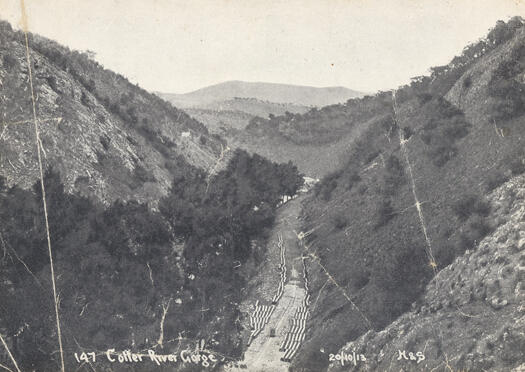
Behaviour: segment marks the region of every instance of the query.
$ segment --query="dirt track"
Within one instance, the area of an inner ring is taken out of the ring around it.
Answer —
[[[281,361],[281,357],[285,354],[279,350],[285,338],[294,314],[301,305],[306,295],[302,276],[303,270],[300,248],[298,244],[297,234],[300,228],[300,222],[297,218],[301,210],[301,197],[288,202],[279,209],[276,224],[268,244],[268,257],[259,274],[260,285],[257,291],[260,301],[269,304],[276,289],[275,283],[278,276],[277,266],[279,261],[280,251],[277,243],[280,235],[285,246],[286,264],[288,277],[284,287],[283,297],[278,301],[275,310],[263,330],[252,342],[245,353],[244,360],[228,367],[224,371],[246,371],[255,372],[288,371],[289,363]],[[275,329],[275,337],[270,337],[270,329]]]

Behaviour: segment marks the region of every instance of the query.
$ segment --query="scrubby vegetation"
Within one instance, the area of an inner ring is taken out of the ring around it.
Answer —
[[[314,108],[303,114],[293,114],[287,111],[284,115],[276,116],[272,115],[267,119],[256,117],[252,119],[246,129],[252,133],[260,132],[272,136],[280,136],[295,144],[323,144],[332,142],[351,130],[356,124],[365,122],[382,112],[387,113],[391,108],[390,92],[383,92],[373,96],[368,96],[358,99],[353,99],[344,104],[338,104],[319,108]]]
[[[493,119],[499,121],[512,119],[525,113],[525,83],[520,75],[525,67],[525,44],[522,42],[519,46],[512,51],[511,58],[500,63],[489,84],[489,94],[497,101],[491,106]]]
[[[390,93],[378,93],[375,97],[353,100],[338,108],[340,116],[354,101],[360,113],[367,107],[375,107],[373,114],[360,116],[357,124],[365,128],[343,156],[340,167],[322,179],[311,198],[304,202],[304,231],[314,230],[305,243],[320,257],[323,269],[313,261],[308,267],[314,278],[312,292],[320,291],[327,278],[324,270],[328,271],[369,321],[369,326],[359,311],[345,300],[341,289],[336,286],[323,288],[313,314],[315,329],[311,332],[300,356],[292,365],[293,371],[319,371],[325,368],[319,348],[327,345],[335,350],[371,328],[380,330],[410,308],[434,274],[448,265],[467,250],[475,249],[482,239],[492,232],[498,222],[491,220],[491,210],[484,193],[492,191],[510,178],[525,171],[522,147],[523,126],[519,125],[523,115],[523,47],[516,35],[523,32],[523,20],[515,18],[506,23],[499,22],[486,38],[466,47],[462,54],[446,65],[432,68],[429,76],[415,77],[411,83],[396,90],[395,97]],[[495,59],[499,65],[488,80],[480,73],[494,67]],[[501,130],[500,122],[508,122],[509,130]],[[301,117],[296,116],[294,124],[299,129]],[[326,117],[323,125],[330,128],[330,118]],[[285,118],[274,118],[281,123],[290,121]],[[340,126],[336,120],[334,127],[336,133]],[[399,138],[405,141],[402,149]]]
[[[248,278],[232,268],[238,263],[261,260],[263,251],[253,251],[252,240],[264,241],[266,231],[272,226],[278,199],[283,195],[293,195],[302,184],[302,178],[291,164],[279,165],[238,150],[227,168],[208,181],[205,172],[187,165],[176,174],[170,194],[161,202],[160,212],[153,212],[145,205],[132,201],[125,203],[118,201],[107,208],[83,197],[65,193],[59,174],[50,169],[45,178],[50,228],[60,300],[60,311],[67,364],[75,365],[72,354],[79,351],[79,345],[90,350],[106,350],[109,346],[123,351],[134,344],[137,350],[154,346],[160,338],[160,323],[164,307],[170,306],[164,322],[164,344],[170,344],[180,333],[187,339],[183,345],[203,338],[216,352],[232,357],[240,355],[241,347],[236,331],[238,327],[240,292]],[[32,191],[7,186],[0,177],[0,241],[3,254],[0,264],[1,281],[0,328],[12,343],[13,351],[23,370],[56,370],[57,364],[55,325],[40,187],[37,182]]]
[[[470,194],[462,197],[453,205],[453,209],[457,217],[460,221],[464,221],[474,214],[485,217],[489,214],[490,210],[490,206],[486,202],[476,195]]]
[[[453,106],[441,97],[432,97],[423,103],[419,118],[422,124],[421,137],[422,141],[427,145],[426,154],[429,158],[436,166],[440,167],[456,155],[457,151],[456,142],[464,137],[468,134],[470,125],[465,119],[462,111]]]

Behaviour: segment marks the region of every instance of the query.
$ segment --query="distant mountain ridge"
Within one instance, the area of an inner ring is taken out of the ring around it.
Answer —
[[[215,102],[231,100],[237,98],[253,98],[264,101],[285,104],[290,104],[306,106],[324,106],[332,104],[345,102],[349,99],[365,95],[363,93],[343,87],[326,87],[320,88],[316,87],[271,83],[255,82],[233,81],[225,82],[202,88],[195,91],[183,94],[163,93],[157,92],[158,95],[172,103],[176,106],[181,108],[196,107],[201,107]]]
[[[335,105],[345,105],[349,100],[362,97],[362,93],[342,87],[316,88],[312,87],[269,83],[254,83],[238,81],[229,81],[204,88],[185,94],[174,94],[156,93],[161,97],[178,107],[206,126],[210,133],[217,134],[226,139],[232,148],[241,148],[251,152],[255,152],[274,160],[284,158],[293,160],[304,173],[318,177],[333,169],[335,164],[331,159],[331,151],[327,153],[314,146],[293,145],[282,143],[277,139],[267,141],[266,136],[271,135],[272,126],[256,125],[266,118],[287,117],[291,115],[316,115],[317,109],[324,111]],[[333,145],[337,148],[345,147],[348,138],[338,137],[339,143]],[[318,161],[320,155],[323,161],[311,162],[313,153]],[[314,128],[303,128],[309,136]],[[258,127],[260,133],[256,134],[252,127]],[[262,134],[265,139],[262,141],[257,140]],[[250,123],[252,128],[248,130]]]

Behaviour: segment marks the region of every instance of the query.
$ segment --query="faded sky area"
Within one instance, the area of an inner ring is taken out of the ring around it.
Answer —
[[[117,71],[146,89],[167,92],[182,93],[227,80],[257,81],[316,86],[342,86],[368,92],[393,88],[409,81],[410,77],[425,74],[429,67],[446,63],[466,45],[485,35],[498,19],[506,20],[513,15],[525,15],[525,0],[318,0],[174,0],[25,0],[30,30],[55,40],[74,49],[95,51],[97,60],[107,68]],[[0,18],[10,21],[14,27],[20,28],[20,4],[18,0],[0,0]]]

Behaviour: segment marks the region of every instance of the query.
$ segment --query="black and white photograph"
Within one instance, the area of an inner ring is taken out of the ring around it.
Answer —
[[[525,372],[525,0],[0,0],[0,372]]]

